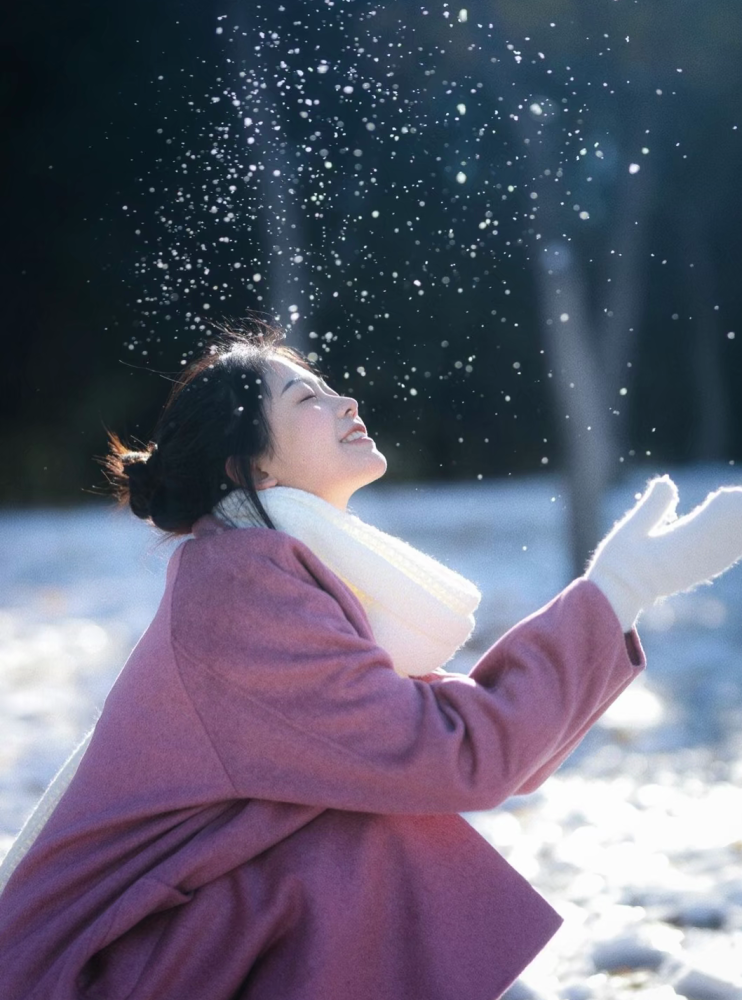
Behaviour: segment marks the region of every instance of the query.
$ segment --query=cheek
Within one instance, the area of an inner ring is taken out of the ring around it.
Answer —
[[[312,406],[303,417],[304,434],[313,436],[326,442],[336,442],[339,435],[338,423],[335,414],[323,406]]]
[[[332,419],[320,408],[307,404],[306,408],[297,412],[294,417],[283,429],[280,444],[280,460],[284,467],[296,470],[311,470],[324,464],[336,455],[336,428]]]

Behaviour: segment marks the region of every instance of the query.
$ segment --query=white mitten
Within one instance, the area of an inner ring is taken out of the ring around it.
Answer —
[[[624,631],[629,631],[643,609],[652,605],[659,598],[690,589],[723,573],[742,557],[742,487],[725,487],[709,495],[704,502],[687,515],[678,519],[675,512],[678,500],[678,489],[668,475],[652,480],[642,498],[613,528],[597,548],[585,575],[600,588],[611,604]]]

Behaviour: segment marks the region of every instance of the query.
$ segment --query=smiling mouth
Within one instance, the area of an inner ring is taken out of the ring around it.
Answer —
[[[369,441],[372,439],[363,431],[359,429],[352,432],[342,439],[340,442],[345,444],[352,443],[359,441]]]

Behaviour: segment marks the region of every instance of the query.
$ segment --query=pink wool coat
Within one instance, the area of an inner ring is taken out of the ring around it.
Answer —
[[[163,602],[108,696],[90,746],[54,814],[0,896],[0,996],[5,1000],[446,1000],[495,1000],[552,936],[561,921],[551,908],[456,812],[495,807],[510,795],[533,790],[553,771],[645,662],[635,634],[625,638],[607,600],[591,582],[579,580],[489,648],[469,676],[441,673],[422,680],[401,679],[373,639],[365,614],[352,592],[299,541],[271,529],[226,529],[209,516],[171,558]]]

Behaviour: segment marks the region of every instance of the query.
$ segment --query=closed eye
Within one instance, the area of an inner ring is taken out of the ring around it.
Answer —
[[[314,393],[310,395],[302,398],[299,402],[303,402],[312,399],[316,399],[316,393],[315,395]]]

